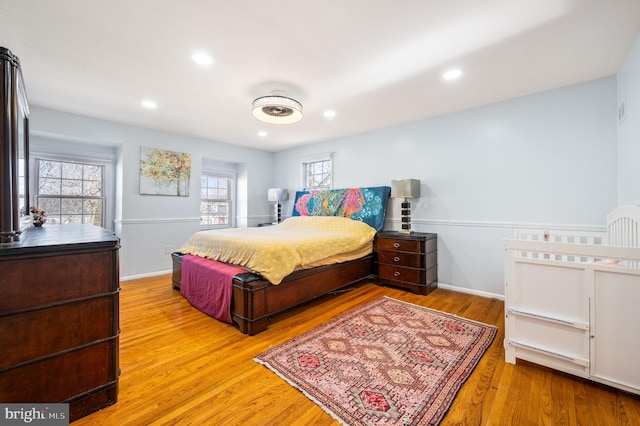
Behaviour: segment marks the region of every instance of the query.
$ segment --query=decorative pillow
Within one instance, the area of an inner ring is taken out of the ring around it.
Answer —
[[[361,188],[350,190],[354,192],[345,198],[344,207],[345,217],[349,217],[354,220],[365,222],[378,231],[383,228],[387,204],[390,193],[390,187],[373,187],[371,188]]]
[[[328,190],[324,191],[298,191],[297,193],[292,216],[338,216],[342,203],[345,194],[345,190]]]
[[[390,193],[390,187],[386,186],[376,187],[341,189],[321,191],[297,191],[293,209],[292,216],[341,216],[364,222],[378,231],[383,227],[387,203]]]

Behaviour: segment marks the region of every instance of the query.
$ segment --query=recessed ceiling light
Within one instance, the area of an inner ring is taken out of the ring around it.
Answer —
[[[462,75],[462,71],[459,69],[452,69],[444,73],[442,77],[446,80],[453,80],[457,79]]]
[[[260,131],[256,134],[259,134],[257,135],[261,137],[265,137],[267,136],[267,132],[265,131]]]
[[[199,65],[206,66],[210,65],[213,61],[211,57],[207,54],[202,52],[197,52],[192,55],[192,57],[193,61],[197,64]]]
[[[332,110],[328,110],[323,113],[324,117],[329,118],[334,118],[336,116],[336,112]]]
[[[143,100],[141,103],[142,106],[149,109],[153,109],[157,108],[157,104],[153,101],[149,100]]]

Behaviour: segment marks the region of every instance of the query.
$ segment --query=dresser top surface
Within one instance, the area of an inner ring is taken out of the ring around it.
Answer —
[[[116,235],[105,229],[97,226],[85,224],[47,224],[38,228],[29,228],[20,235],[20,240],[15,242],[0,244],[0,256],[7,255],[13,255],[20,252],[29,252],[54,250],[68,248],[79,248],[87,246],[94,247],[111,247],[119,245],[119,239]]]

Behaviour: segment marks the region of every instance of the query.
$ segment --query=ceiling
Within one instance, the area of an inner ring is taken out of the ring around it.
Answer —
[[[270,151],[352,135],[615,74],[640,30],[640,0],[402,0],[398,1],[332,0],[318,1],[282,0],[275,2],[239,0],[112,0],[105,2],[78,0],[0,0],[0,43],[20,58],[30,104],[107,120]],[[288,125],[263,124],[251,116],[252,99],[274,93],[287,95],[302,103],[305,117],[299,123]],[[194,63],[191,57],[195,51],[207,52],[214,62],[205,68]],[[443,81],[442,74],[453,67],[463,71],[456,81]],[[151,110],[140,106],[143,99],[154,100],[158,107]],[[322,116],[327,109],[337,113],[332,119]]]

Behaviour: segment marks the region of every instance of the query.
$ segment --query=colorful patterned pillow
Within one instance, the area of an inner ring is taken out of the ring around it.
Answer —
[[[297,191],[293,208],[292,216],[341,216],[364,222],[378,231],[383,227],[387,203],[390,193],[390,186],[357,188],[317,191]]]
[[[298,191],[297,193],[292,216],[342,216],[338,213],[341,208],[345,193],[345,190],[327,190],[325,191]]]

